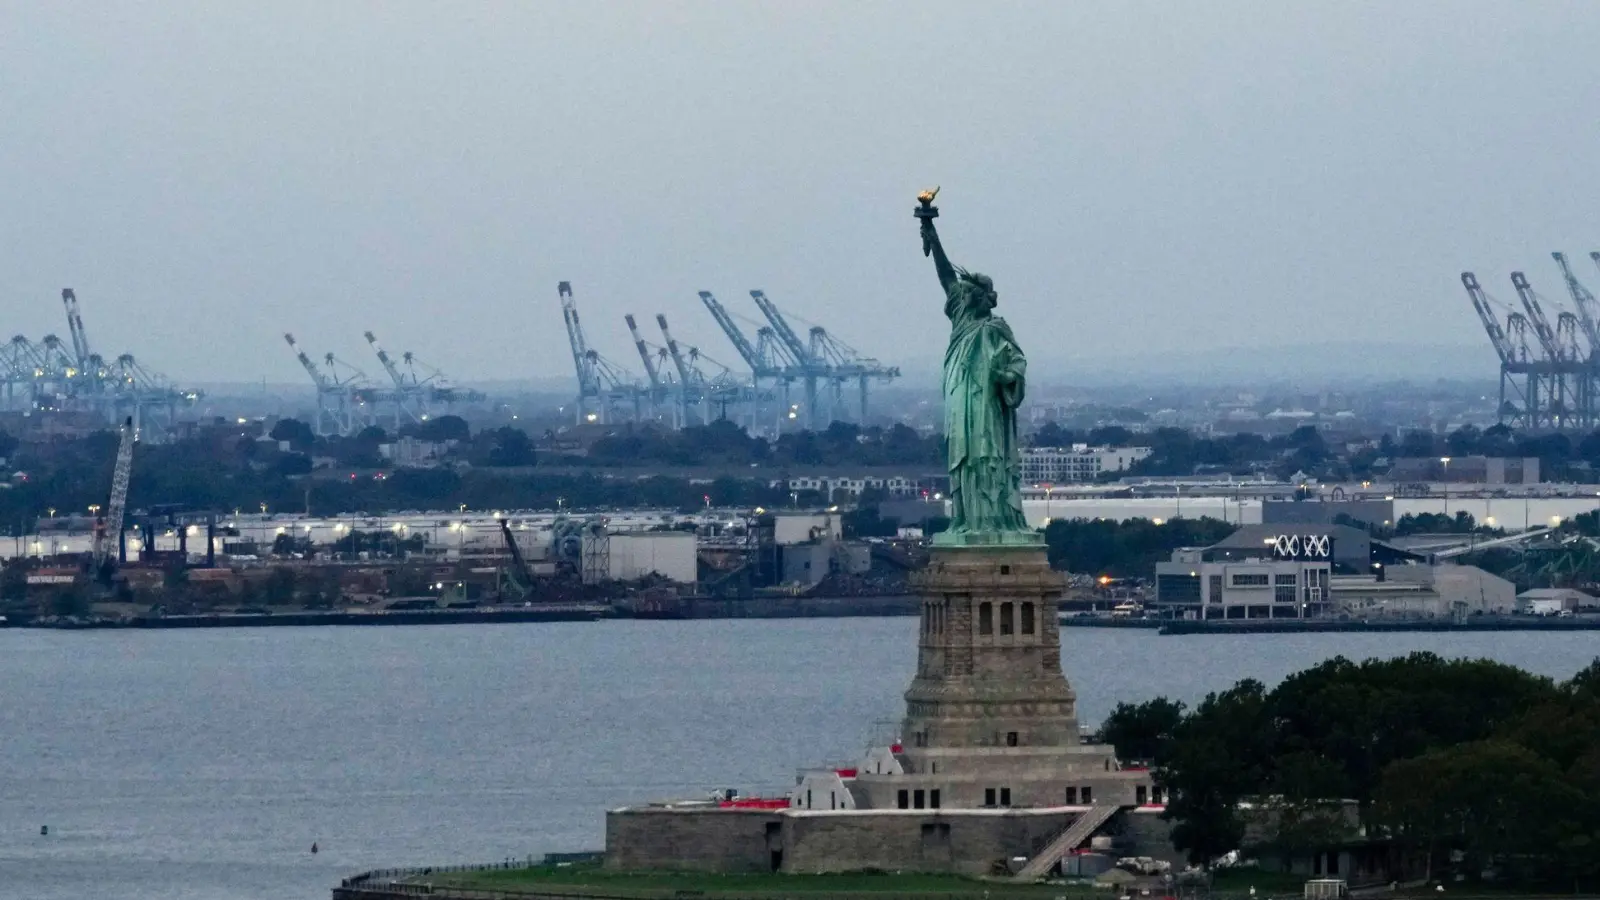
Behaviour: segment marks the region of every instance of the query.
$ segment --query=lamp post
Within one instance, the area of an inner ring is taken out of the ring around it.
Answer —
[[[1444,513],[1447,520],[1449,519],[1449,485],[1448,466],[1451,460],[1450,456],[1443,456],[1439,458],[1443,467],[1442,482],[1442,489],[1444,493]]]

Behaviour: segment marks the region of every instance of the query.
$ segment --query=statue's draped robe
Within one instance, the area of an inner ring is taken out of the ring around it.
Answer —
[[[982,301],[965,284],[949,284],[946,311],[953,327],[943,366],[943,387],[952,505],[951,533],[1028,531],[1020,500],[1020,457],[1017,441],[1017,410],[1023,400],[1026,361],[1008,325],[1000,318],[983,314],[973,305]]]

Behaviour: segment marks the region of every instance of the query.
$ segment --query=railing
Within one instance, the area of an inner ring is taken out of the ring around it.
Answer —
[[[536,864],[531,856],[523,859],[508,858],[499,862],[440,865],[436,866],[391,868],[371,870],[343,879],[340,884],[340,888],[360,888],[376,885],[392,886],[400,879],[409,879],[443,874],[499,871],[530,868]],[[598,851],[577,853],[547,853],[539,864],[548,866],[566,863],[586,863],[599,861],[604,855]]]

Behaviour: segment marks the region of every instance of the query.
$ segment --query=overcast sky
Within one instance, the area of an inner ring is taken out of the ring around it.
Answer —
[[[600,3],[80,3],[0,2],[0,330],[32,336],[66,332],[58,291],[76,287],[96,350],[128,352],[178,378],[292,381],[302,377],[281,338],[290,330],[316,355],[330,349],[374,372],[362,330],[465,379],[559,375],[570,370],[555,283],[573,281],[592,344],[638,369],[621,315],[666,312],[678,337],[729,363],[736,357],[695,297],[704,288],[751,318],[750,287],[886,362],[936,357],[947,335],[939,292],[910,216],[917,189],[940,183],[941,229],[954,261],[995,277],[1001,308],[1037,366],[1139,346],[1145,353],[1356,338],[1466,344],[1493,360],[1457,279],[1469,267],[1503,300],[1514,300],[1508,273],[1523,268],[1547,297],[1565,296],[1548,251],[1564,248],[1597,290],[1600,192],[1600,7],[1583,3],[952,3],[942,2]]]

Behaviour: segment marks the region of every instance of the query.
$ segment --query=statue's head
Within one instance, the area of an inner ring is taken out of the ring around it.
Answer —
[[[982,274],[960,270],[958,274],[958,280],[967,295],[967,305],[977,316],[986,316],[996,307],[998,298],[991,278]]]

